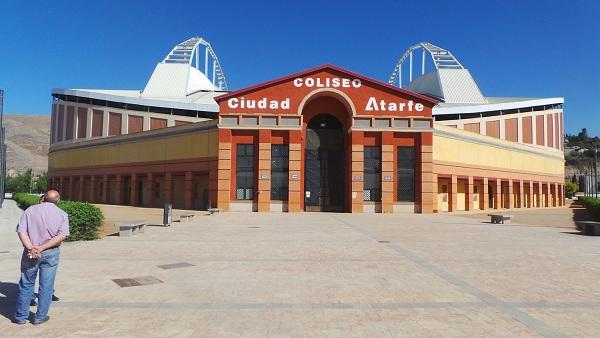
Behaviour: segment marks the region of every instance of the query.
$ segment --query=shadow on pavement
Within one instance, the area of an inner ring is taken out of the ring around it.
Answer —
[[[18,292],[18,284],[10,282],[0,282],[0,315],[1,315],[10,320],[12,320],[14,316],[16,303]]]

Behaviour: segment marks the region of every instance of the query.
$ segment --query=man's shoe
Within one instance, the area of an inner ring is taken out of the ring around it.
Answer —
[[[51,317],[47,316],[45,318],[40,321],[32,321],[32,324],[35,325],[39,325],[44,323],[48,321],[50,318]]]
[[[52,301],[58,301],[61,299],[53,294],[52,297]]]
[[[26,324],[26,320],[19,320],[13,319],[12,322],[19,325],[23,325]]]
[[[37,303],[35,299],[32,299],[30,303],[30,306],[37,306]]]

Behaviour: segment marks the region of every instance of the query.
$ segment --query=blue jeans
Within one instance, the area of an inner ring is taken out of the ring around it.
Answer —
[[[37,311],[31,322],[40,322],[47,316],[51,302],[54,288],[54,283],[59,260],[59,248],[54,248],[43,251],[40,259],[30,259],[27,255],[27,251],[24,250],[21,261],[21,276],[19,284],[19,291],[17,301],[17,306],[15,316],[15,321],[21,321],[26,320],[29,316],[29,309],[31,300],[34,295],[34,288],[36,279],[39,270],[39,285],[38,304]]]

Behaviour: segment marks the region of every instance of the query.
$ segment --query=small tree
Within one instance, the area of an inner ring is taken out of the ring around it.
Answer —
[[[577,192],[579,187],[578,186],[576,183],[571,182],[567,180],[565,183],[565,193],[568,198],[572,198],[574,196],[575,192]]]
[[[6,177],[5,186],[7,192],[23,192],[30,193],[32,186],[32,169],[29,169],[23,173],[19,173],[17,176],[11,177]]]
[[[47,191],[48,185],[48,179],[47,172],[43,172],[43,173],[39,175],[36,182],[34,187],[34,191],[37,193],[44,193]]]

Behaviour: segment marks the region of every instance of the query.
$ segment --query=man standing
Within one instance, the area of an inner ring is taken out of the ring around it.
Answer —
[[[49,320],[48,312],[52,298],[56,273],[59,261],[59,246],[69,234],[69,224],[68,215],[56,206],[60,199],[59,193],[54,190],[49,190],[46,195],[44,202],[29,207],[23,214],[17,226],[17,232],[24,248],[21,263],[21,275],[14,322],[18,324],[25,324],[29,314],[29,306],[33,295],[36,278],[39,270],[39,290],[37,311],[31,321],[35,326]]]

